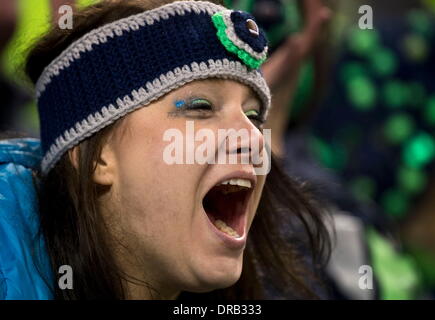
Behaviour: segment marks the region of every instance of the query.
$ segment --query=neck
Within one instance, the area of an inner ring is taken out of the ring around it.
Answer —
[[[162,273],[156,265],[150,264],[151,259],[144,259],[145,254],[140,254],[141,250],[136,245],[141,241],[134,237],[129,237],[123,228],[123,224],[119,219],[119,215],[114,212],[122,212],[122,210],[116,211],[112,211],[104,205],[111,202],[108,194],[100,197],[101,202],[99,203],[107,224],[110,228],[110,235],[107,239],[107,243],[113,253],[114,262],[121,273],[122,286],[124,290],[125,299],[138,300],[172,300],[176,299],[182,291],[173,286],[173,282],[162,279]]]
[[[140,284],[136,282],[129,282],[125,281],[126,295],[126,299],[131,300],[175,300],[180,295],[180,291],[176,290],[172,290],[165,288],[160,287],[158,288],[155,286],[148,283],[147,284],[143,283]]]
[[[162,279],[160,273],[155,274],[154,270],[158,271],[155,266],[149,265],[140,259],[124,253],[122,256],[117,258],[119,267],[125,277],[123,277],[123,287],[125,291],[125,298],[131,300],[173,300],[177,298],[181,291],[172,285],[172,281],[166,281]]]

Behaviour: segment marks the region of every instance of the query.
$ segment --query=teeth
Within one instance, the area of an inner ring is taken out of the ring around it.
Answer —
[[[219,184],[222,185],[234,185],[249,188],[251,188],[251,181],[246,179],[230,179],[225,181],[224,181]]]
[[[214,225],[221,231],[233,237],[239,238],[240,236],[237,232],[225,223],[224,221],[218,219],[214,221]]]

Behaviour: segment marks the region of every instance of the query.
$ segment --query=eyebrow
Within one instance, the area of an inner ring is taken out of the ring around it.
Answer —
[[[261,100],[254,94],[250,93],[244,101],[243,104],[244,105],[253,101],[254,102],[260,106],[262,109],[262,104],[263,104]]]
[[[244,105],[249,102],[253,100],[260,106],[260,110],[264,108],[262,100],[259,98],[257,94],[252,88],[245,84],[242,84],[248,89],[244,95],[242,105]],[[214,97],[217,90],[211,90],[209,85],[205,82],[200,84],[200,86],[199,90],[203,90],[202,86],[206,92],[210,92],[213,96]],[[211,80],[209,79],[205,81],[213,81],[214,85],[219,86],[219,90],[224,90],[222,89],[223,85],[223,81],[225,81],[225,79],[215,79]],[[218,96],[220,99],[222,95],[219,94]]]

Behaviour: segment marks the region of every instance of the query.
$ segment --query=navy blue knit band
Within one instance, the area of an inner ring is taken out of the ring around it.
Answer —
[[[44,154],[42,165],[42,173],[47,173],[67,150],[129,112],[146,105],[184,84],[194,80],[214,77],[238,80],[252,87],[263,101],[264,108],[270,108],[270,95],[269,90],[259,70],[249,68],[233,53],[227,50],[216,35],[217,31],[210,16],[226,8],[208,2],[194,1],[177,2],[114,22],[92,31],[71,45],[45,69],[37,83],[36,88],[41,127],[41,137]]]

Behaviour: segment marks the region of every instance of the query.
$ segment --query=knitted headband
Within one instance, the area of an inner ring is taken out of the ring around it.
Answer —
[[[269,89],[258,68],[266,60],[267,50],[267,41],[263,31],[259,29],[252,16],[244,12],[228,10],[221,6],[205,1],[178,1],[107,24],[88,33],[73,43],[45,68],[36,85],[36,94],[40,119],[42,148],[44,155],[41,166],[42,171],[45,175],[66,151],[80,142],[133,110],[147,105],[171,91],[193,80],[214,77],[239,81],[249,86],[259,95],[266,112],[270,106],[270,94]]]

